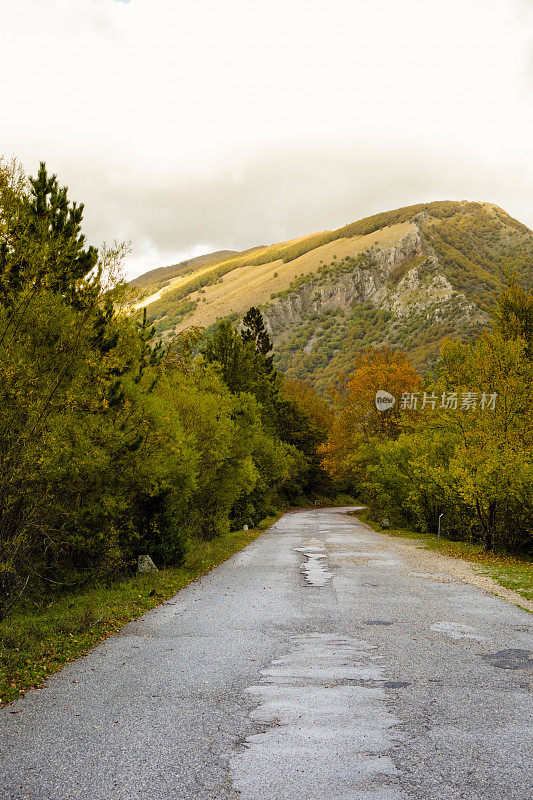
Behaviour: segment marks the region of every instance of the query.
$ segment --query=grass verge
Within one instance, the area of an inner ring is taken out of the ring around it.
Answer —
[[[69,662],[85,654],[99,642],[116,632],[127,623],[174,595],[181,589],[225,560],[254,540],[264,530],[275,522],[278,517],[274,516],[265,520],[255,529],[246,531],[235,531],[208,542],[198,542],[188,554],[182,567],[162,570],[156,573],[141,575],[105,586],[95,586],[53,601],[43,608],[26,608],[10,615],[0,623],[0,706],[8,703],[23,695],[30,688],[38,687],[46,678]]]
[[[529,600],[533,600],[533,560],[529,558],[518,558],[514,556],[487,553],[481,546],[466,542],[453,541],[442,537],[439,540],[435,534],[426,534],[402,528],[393,528],[382,531],[378,523],[369,516],[368,512],[356,513],[360,519],[378,532],[383,532],[389,535],[398,537],[418,540],[423,543],[425,549],[436,550],[452,557],[464,559],[505,587],[514,591]]]

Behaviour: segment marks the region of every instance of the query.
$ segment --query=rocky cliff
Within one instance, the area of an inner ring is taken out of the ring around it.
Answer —
[[[228,316],[237,322],[251,305],[260,306],[276,346],[276,364],[293,376],[309,380],[323,387],[333,382],[338,373],[347,371],[360,348],[387,343],[408,350],[418,364],[427,366],[435,357],[444,336],[465,338],[475,334],[488,323],[490,307],[511,273],[525,286],[533,288],[533,232],[497,207],[488,203],[438,202],[385,212],[338,229],[236,255],[179,279],[177,289],[147,307],[160,335],[166,338],[192,325],[207,327]]]
[[[310,373],[319,384],[333,377],[337,363],[340,371],[343,359],[337,356],[349,346],[376,345],[382,344],[401,345],[412,351],[416,361],[423,362],[436,352],[442,334],[466,336],[488,323],[488,314],[449,281],[434,249],[417,221],[414,228],[393,245],[371,247],[357,259],[348,259],[340,263],[331,263],[284,293],[262,309],[266,324],[276,346],[278,365],[298,377],[308,378]],[[427,329],[434,330],[433,347],[423,347],[415,340]],[[358,320],[369,336],[352,337],[352,323]],[[381,312],[377,331],[373,312]],[[315,359],[304,358],[312,355],[314,350],[318,355]]]

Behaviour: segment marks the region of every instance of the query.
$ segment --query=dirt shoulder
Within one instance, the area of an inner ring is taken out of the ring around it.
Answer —
[[[358,517],[356,517],[360,524],[375,533],[379,533],[387,542],[387,546],[398,553],[402,557],[409,560],[413,567],[413,571],[422,573],[429,572],[442,574],[442,580],[449,580],[460,581],[477,587],[493,594],[528,611],[533,613],[533,601],[527,599],[517,592],[503,586],[491,577],[480,571],[484,568],[460,558],[454,557],[432,550],[425,549],[425,543],[423,539],[409,539],[390,535],[369,525]]]

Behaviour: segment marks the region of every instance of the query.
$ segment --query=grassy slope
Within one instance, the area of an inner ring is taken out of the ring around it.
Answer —
[[[225,560],[255,539],[263,530],[274,522],[276,518],[270,518],[254,530],[233,532],[210,541],[197,543],[187,557],[183,567],[163,570],[153,574],[145,574],[107,586],[97,586],[51,602],[43,607],[29,608],[9,616],[0,623],[0,705],[11,701],[22,695],[27,689],[38,686],[50,675],[69,662],[88,652],[94,645],[116,632],[124,625],[174,595],[181,589]]]
[[[385,534],[393,536],[420,541],[426,549],[435,550],[456,558],[464,559],[505,587],[513,590],[529,600],[533,600],[533,561],[529,558],[521,558],[505,555],[496,555],[485,552],[481,546],[466,542],[449,540],[444,537],[439,538],[434,534],[425,534],[402,528],[403,529],[386,529]],[[358,517],[377,532],[382,531],[374,520],[366,513],[357,513]]]
[[[192,315],[178,325],[177,330],[193,325],[207,327],[220,318],[236,312],[242,314],[252,305],[261,305],[269,302],[272,295],[284,291],[297,276],[316,272],[320,266],[321,262],[328,263],[334,258],[354,257],[375,244],[386,246],[397,241],[408,232],[415,229],[410,223],[403,223],[364,236],[338,240],[318,247],[287,263],[280,260],[233,270],[224,276],[221,283],[206,287],[202,293],[196,291],[190,295],[191,300],[199,302],[197,308]]]
[[[438,322],[424,310],[397,317],[368,302],[326,311],[321,315],[305,312],[300,319],[289,321],[276,346],[277,366],[291,376],[312,382],[321,390],[328,389],[339,373],[349,371],[354,357],[362,347],[386,342],[406,349],[418,365],[430,364],[435,358],[439,343],[445,336],[469,337],[476,334],[485,323],[487,311],[509,274],[516,274],[523,285],[533,288],[533,233],[497,207],[486,203],[456,202],[435,202],[395,210],[364,219],[333,231],[327,231],[276,245],[256,248],[172,279],[172,283],[157,300],[148,305],[148,317],[160,334],[196,325],[209,328],[218,318],[231,317],[237,319],[252,305],[267,305],[277,296],[285,294],[300,281],[311,279],[335,289],[335,268],[319,274],[321,267],[338,265],[345,258],[355,263],[358,256],[373,245],[391,246],[412,229],[414,217],[427,242],[438,255],[438,268],[421,263],[422,288],[433,270],[447,278],[455,289],[479,307],[473,319],[461,312],[457,303],[448,305]],[[398,265],[390,279],[388,289],[394,292],[406,269],[415,264]]]
[[[222,250],[189,259],[177,264],[153,269],[132,280],[129,285],[137,289],[155,291],[155,287],[168,282],[177,276],[183,276],[191,273],[205,266],[212,265],[237,254],[234,251]]]

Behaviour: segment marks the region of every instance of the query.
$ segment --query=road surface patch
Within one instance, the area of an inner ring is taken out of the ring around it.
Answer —
[[[385,798],[389,800],[401,800],[404,796],[395,786],[397,771],[388,753],[395,740],[391,729],[400,722],[386,707],[387,696],[381,685],[385,680],[384,669],[376,663],[376,647],[356,638],[317,633],[294,636],[291,651],[261,672],[262,684],[247,689],[247,694],[257,705],[250,715],[251,720],[265,729],[246,738],[245,749],[231,760],[234,788],[241,793],[242,800],[331,800]],[[379,684],[367,687],[358,683],[370,680]]]

